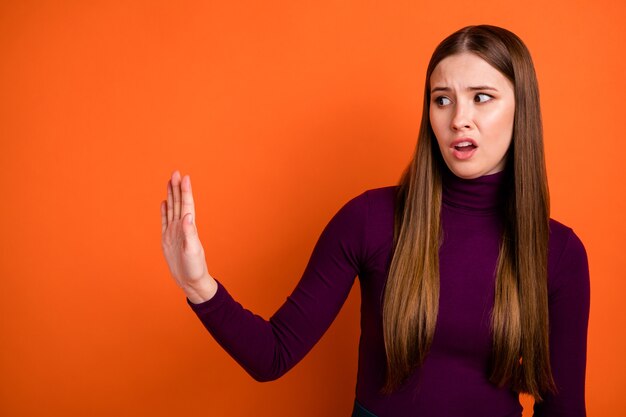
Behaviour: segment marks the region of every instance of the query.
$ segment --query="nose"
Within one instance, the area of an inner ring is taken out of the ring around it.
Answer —
[[[470,129],[472,126],[472,111],[471,106],[461,103],[456,102],[453,115],[451,122],[451,126],[452,130],[457,130]]]

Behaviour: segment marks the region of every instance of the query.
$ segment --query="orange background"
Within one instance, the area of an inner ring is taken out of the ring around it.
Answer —
[[[357,283],[340,315],[320,342],[300,364],[280,380],[264,384],[253,381],[207,334],[170,278],[160,250],[160,200],[164,198],[168,175],[176,168],[192,175],[198,212],[197,219],[211,271],[244,306],[267,318],[280,306],[299,279],[317,237],[331,216],[349,199],[364,190],[395,183],[409,159],[417,136],[425,66],[438,41],[467,24],[489,23],[507,27],[524,39],[533,54],[540,82],[553,217],[574,228],[586,246],[590,260],[592,297],[588,350],[587,399],[589,416],[625,416],[624,375],[626,371],[625,262],[624,130],[626,7],[622,1],[531,1],[507,4],[497,1],[237,1],[95,1],[4,1],[0,5],[0,188],[4,196],[0,216],[0,414],[4,416],[167,416],[197,413],[214,416],[287,416],[350,415],[356,377],[359,303]]]

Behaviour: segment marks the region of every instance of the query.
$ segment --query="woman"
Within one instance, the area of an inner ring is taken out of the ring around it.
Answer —
[[[537,81],[529,51],[518,37],[505,29],[487,25],[466,27],[445,39],[436,49],[427,68],[421,126],[415,154],[398,186],[369,190],[347,203],[324,229],[298,286],[268,322],[241,307],[208,272],[193,220],[194,212],[190,179],[175,172],[168,184],[168,199],[161,204],[164,253],[172,275],[185,292],[191,306],[211,334],[257,381],[277,379],[297,363],[317,342],[341,308],[358,274],[362,300],[361,336],[354,416],[520,416],[519,391],[535,396],[535,416],[585,416],[584,393],[589,292],[589,278],[585,248],[571,229],[550,219]]]

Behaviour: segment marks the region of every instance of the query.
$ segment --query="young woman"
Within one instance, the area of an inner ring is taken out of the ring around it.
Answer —
[[[435,50],[427,69],[421,127],[414,157],[398,186],[369,190],[346,203],[325,228],[297,287],[268,322],[243,308],[208,271],[196,229],[190,179],[175,172],[169,181],[167,201],[161,202],[163,250],[172,275],[187,296],[190,305],[213,337],[258,381],[275,380],[300,361],[324,333],[338,313],[358,274],[362,300],[361,336],[354,416],[522,416],[518,393],[528,392],[536,399],[535,416],[584,416],[587,321],[589,312],[589,276],[585,248],[571,229],[550,218],[538,88],[531,56],[520,38],[505,29],[487,25],[466,27],[445,39]]]

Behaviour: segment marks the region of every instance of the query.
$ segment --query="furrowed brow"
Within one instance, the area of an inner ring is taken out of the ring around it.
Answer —
[[[451,90],[450,89],[449,87],[434,87],[431,91],[430,93],[432,94],[436,92],[441,91],[447,92]]]
[[[493,91],[497,92],[498,91],[495,87],[484,85],[481,85],[477,86],[471,86],[466,88],[466,90],[471,91],[475,91],[486,90]],[[430,93],[433,94],[439,91],[448,92],[452,90],[448,87],[437,86],[437,87],[432,88]]]
[[[466,89],[472,91],[484,90],[499,91],[494,87],[489,86],[485,85],[481,85],[483,86],[471,86]]]

